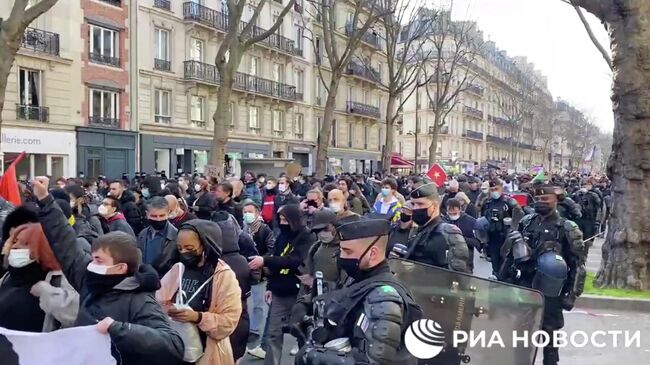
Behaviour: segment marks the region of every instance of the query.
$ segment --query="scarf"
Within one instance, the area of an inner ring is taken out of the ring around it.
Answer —
[[[261,216],[259,216],[250,224],[249,225],[249,230],[251,235],[255,235],[259,230],[261,227],[263,223],[263,220]]]

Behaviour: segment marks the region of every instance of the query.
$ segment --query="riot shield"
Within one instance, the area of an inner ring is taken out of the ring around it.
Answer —
[[[415,301],[421,306],[423,313],[423,320],[414,322],[406,331],[404,339],[407,348],[418,360],[419,365],[454,365],[464,363],[475,365],[533,365],[537,350],[531,341],[531,336],[541,329],[544,304],[544,299],[542,294],[534,290],[485,279],[428,265],[401,259],[390,259],[390,266],[397,278],[409,288]],[[454,348],[454,335],[458,339]],[[525,343],[523,337],[528,335],[528,339]],[[463,342],[463,333],[467,336]]]

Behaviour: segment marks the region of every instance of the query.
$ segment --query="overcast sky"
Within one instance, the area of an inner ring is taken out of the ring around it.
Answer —
[[[590,40],[574,9],[560,0],[454,0],[454,18],[463,18],[476,20],[486,39],[494,40],[498,47],[505,50],[512,56],[526,56],[548,79],[548,86],[554,98],[561,97],[593,117],[593,122],[604,131],[611,131],[614,125],[610,98],[611,82],[611,73],[602,57]],[[590,21],[592,29],[605,48],[609,49],[608,37],[604,28],[596,18],[583,11]]]

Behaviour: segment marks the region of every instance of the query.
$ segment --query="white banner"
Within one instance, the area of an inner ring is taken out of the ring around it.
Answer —
[[[3,128],[0,137],[3,152],[15,153],[19,153],[23,151],[34,154],[50,154],[69,155],[73,154],[76,147],[76,137],[74,132],[53,131],[37,129],[23,129]]]
[[[115,365],[116,361],[111,355],[111,344],[109,335],[101,335],[94,326],[87,326],[64,329],[48,333],[33,333],[8,330],[0,327],[0,354],[2,354],[1,365],[59,365],[63,364],[70,365]],[[7,338],[8,342],[3,337]]]

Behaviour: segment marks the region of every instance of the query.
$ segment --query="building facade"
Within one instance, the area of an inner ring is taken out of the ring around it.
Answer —
[[[81,108],[78,101],[81,93],[81,75],[80,60],[82,52],[79,37],[79,30],[83,21],[83,15],[78,0],[61,0],[52,9],[29,25],[23,37],[10,74],[8,78],[4,104],[1,143],[5,167],[24,150],[29,156],[17,165],[17,176],[22,179],[40,175],[61,176],[76,176],[77,164],[76,135],[75,128],[82,125]],[[8,18],[14,2],[7,1],[0,3],[0,18]]]

